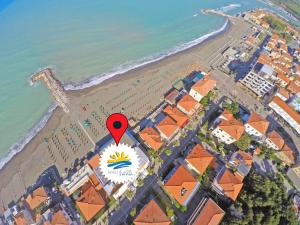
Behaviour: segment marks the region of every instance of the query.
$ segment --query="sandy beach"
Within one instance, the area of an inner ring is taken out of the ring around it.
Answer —
[[[45,126],[29,144],[0,170],[0,211],[7,206],[10,202],[18,199],[25,193],[27,188],[36,182],[37,178],[49,167],[55,165],[62,176],[66,176],[68,168],[77,166],[75,162],[84,161],[86,154],[94,148],[94,144],[106,135],[105,121],[108,114],[115,112],[123,112],[130,120],[133,124],[138,122],[157,106],[162,100],[165,92],[169,90],[174,82],[187,75],[187,71],[193,70],[193,68],[198,68],[209,69],[212,58],[221,53],[228,43],[237,42],[250,31],[250,25],[242,20],[235,18],[230,18],[229,24],[223,33],[187,50],[173,55],[159,61],[128,72],[119,76],[114,77],[105,81],[98,85],[78,91],[68,91],[67,94],[71,103],[71,113],[65,114],[61,108],[57,108]],[[82,129],[81,125],[87,120],[90,124],[86,129]]]

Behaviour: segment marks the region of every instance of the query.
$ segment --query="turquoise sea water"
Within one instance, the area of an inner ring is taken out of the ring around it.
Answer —
[[[107,72],[120,65],[129,64],[141,59],[165,52],[183,43],[193,40],[222,27],[225,21],[222,17],[201,14],[201,9],[208,8],[218,8],[234,4],[222,9],[232,14],[258,7],[267,7],[263,3],[251,0],[162,0],[124,0],[120,1],[114,0],[77,0],[69,1],[53,0],[49,1],[27,0],[0,0],[0,122],[0,158],[7,157],[8,151],[15,152],[22,146],[18,145],[11,146],[26,136],[28,132],[45,114],[51,104],[51,98],[43,85],[29,86],[28,77],[39,68],[51,65],[56,69],[57,75],[64,83],[74,82],[79,83],[87,78]]]

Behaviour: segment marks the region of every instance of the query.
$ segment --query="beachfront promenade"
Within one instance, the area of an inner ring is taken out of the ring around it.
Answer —
[[[161,101],[165,92],[167,92],[175,81],[187,75],[183,70],[192,64],[202,66],[209,69],[210,65],[209,59],[213,58],[216,52],[221,50],[229,43],[235,43],[251,31],[249,24],[239,19],[230,18],[234,21],[234,25],[229,28],[227,32],[191,49],[181,53],[176,54],[158,62],[151,64],[118,77],[108,80],[101,84],[84,90],[68,92],[67,95],[71,105],[70,113],[66,114],[61,108],[57,108],[52,116],[46,125],[38,135],[27,145],[25,149],[6,165],[0,172],[1,183],[0,184],[0,209],[13,200],[16,200],[25,193],[28,187],[34,184],[39,175],[50,166],[55,165],[62,176],[66,176],[68,168],[75,167],[86,155],[90,151],[94,149],[94,143],[107,135],[105,125],[105,121],[108,115],[113,112],[122,112],[130,119],[132,123],[136,123],[156,107]]]

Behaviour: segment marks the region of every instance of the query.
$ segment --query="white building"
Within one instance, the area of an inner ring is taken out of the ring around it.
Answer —
[[[237,120],[232,117],[227,115],[222,115],[226,112],[227,113],[229,112],[225,111],[224,112],[217,120],[217,124],[216,128],[212,131],[212,135],[216,137],[219,141],[224,143],[228,145],[233,143],[239,140],[243,134],[245,129],[243,124]],[[224,119],[224,118],[228,118],[229,119]]]
[[[277,150],[281,150],[283,147],[285,143],[284,139],[275,131],[273,130],[272,132],[268,134],[266,139],[265,141],[265,145],[266,143],[267,147]]]
[[[241,81],[241,83],[254,92],[257,96],[262,97],[267,94],[272,93],[275,87],[275,84],[274,84],[276,77],[272,68],[273,67],[271,67],[267,65],[263,65],[258,63],[255,67],[257,67],[255,69],[250,71]]]
[[[265,119],[258,115],[257,113],[253,112],[249,118],[249,119],[245,125],[245,131],[250,135],[257,141],[262,139],[265,135],[269,126],[269,122]]]
[[[298,112],[297,112],[291,107],[281,99],[277,96],[275,96],[269,106],[275,112],[283,119],[299,134],[300,134],[300,116]]]
[[[76,173],[64,180],[61,186],[62,191],[68,196],[72,195],[73,193],[81,187],[88,181],[89,181],[89,177],[93,174],[93,170],[90,168],[88,164],[86,164],[76,172]]]
[[[213,90],[216,86],[216,81],[211,79],[209,75],[206,75],[204,78],[198,81],[192,86],[190,91],[189,94],[191,96],[197,101],[200,102],[202,98],[208,94],[209,92],[209,91]]]

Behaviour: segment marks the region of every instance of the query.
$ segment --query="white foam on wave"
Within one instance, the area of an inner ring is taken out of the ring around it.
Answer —
[[[170,50],[165,52],[153,55],[150,57],[146,57],[139,60],[127,63],[117,67],[110,71],[109,72],[94,76],[78,84],[65,84],[64,87],[67,90],[79,90],[91,87],[99,84],[108,79],[113,77],[117,75],[123,74],[131,70],[136,69],[151,63],[156,62],[165,58],[188,49],[205,41],[208,39],[225,31],[230,21],[226,18],[226,20],[222,27],[212,32],[202,36],[189,42],[184,43],[176,46]]]
[[[208,39],[217,35],[225,31],[230,21],[226,18],[226,20],[222,27],[214,31],[189,42],[181,44],[166,52],[154,55],[151,57],[146,57],[134,62],[130,62],[117,67],[111,71],[88,79],[78,84],[65,84],[64,86],[65,90],[80,90],[97,85],[108,79],[113,77],[117,75],[123,74],[129,71],[163,59],[171,55],[181,52],[201,43]],[[42,118],[22,139],[9,148],[9,153],[5,157],[0,160],[0,169],[4,167],[6,163],[10,161],[17,153],[21,152],[26,145],[37,135],[46,124],[55,109],[58,105],[53,104],[48,110],[46,114]]]
[[[10,147],[8,154],[3,158],[0,161],[0,169],[2,169],[5,165],[8,162],[28,144],[32,139],[32,138],[36,136],[46,124],[49,119],[52,115],[53,111],[55,110],[57,106],[56,104],[52,104],[48,109],[46,113],[38,123],[32,127],[26,135],[19,141]]]
[[[224,13],[234,10],[241,7],[241,4],[231,4],[224,6],[218,9],[220,11]]]

